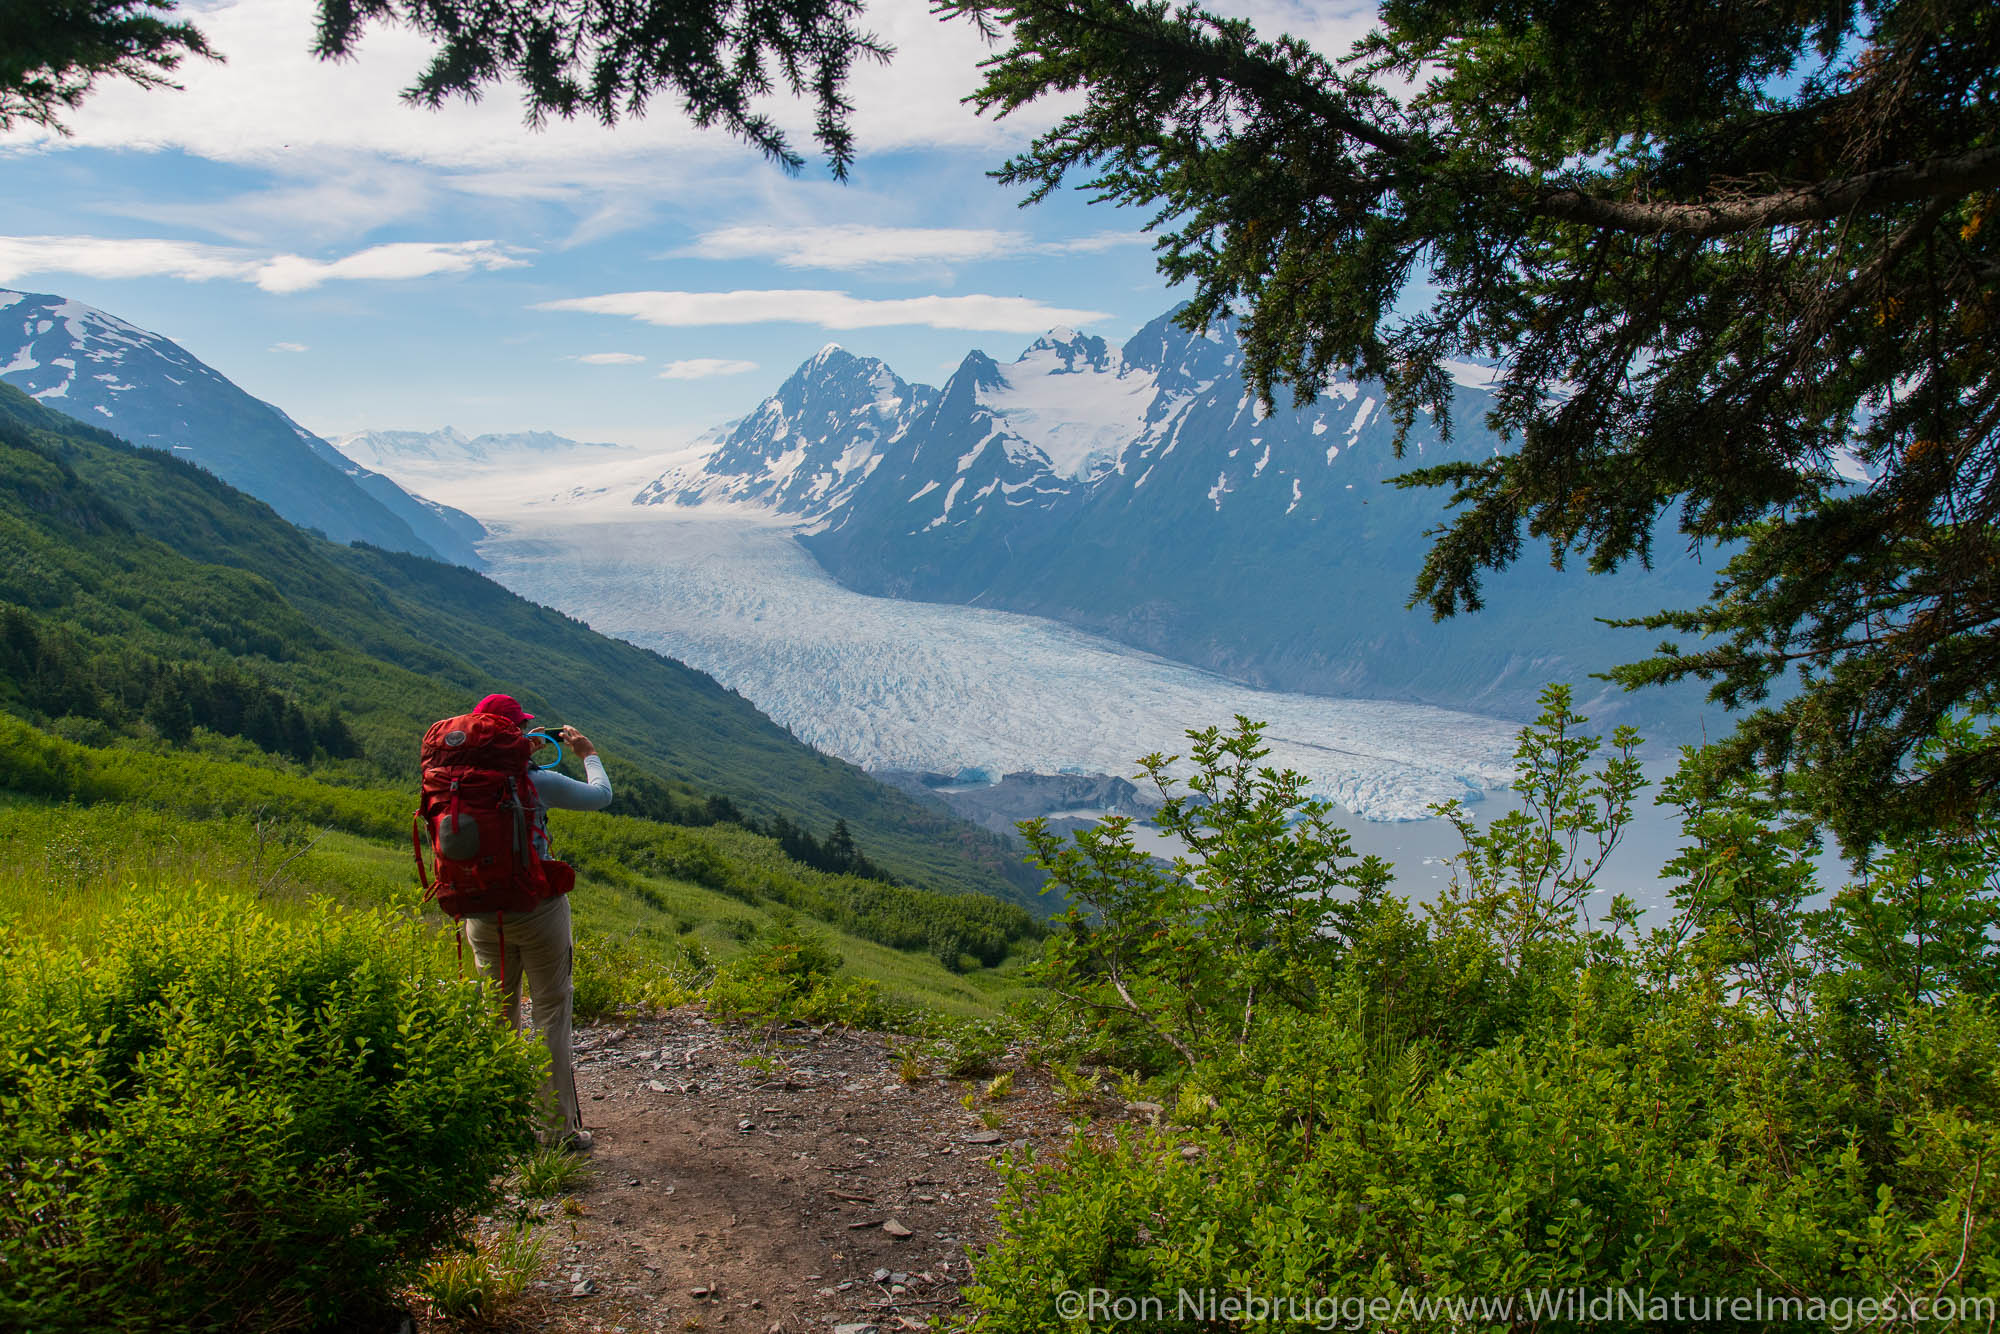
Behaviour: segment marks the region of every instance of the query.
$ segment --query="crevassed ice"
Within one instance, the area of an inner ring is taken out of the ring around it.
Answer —
[[[1187,752],[1186,729],[1228,724],[1237,713],[1269,722],[1270,762],[1306,773],[1317,793],[1370,820],[1418,819],[1434,801],[1476,798],[1509,782],[1515,726],[1495,719],[1418,705],[1261,691],[1035,617],[975,608],[867,597],[840,587],[796,544],[785,521],[652,510],[644,515],[494,521],[495,536],[481,547],[501,582],[526,596],[579,616],[596,629],[678,658],[712,674],[814,746],[867,768],[1057,772],[1064,768],[1131,776],[1138,755]]]

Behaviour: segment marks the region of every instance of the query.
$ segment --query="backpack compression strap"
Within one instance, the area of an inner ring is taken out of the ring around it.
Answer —
[[[429,879],[425,868],[422,850],[421,831],[423,820],[422,810],[413,814],[411,840],[418,881],[427,898],[434,888]]]

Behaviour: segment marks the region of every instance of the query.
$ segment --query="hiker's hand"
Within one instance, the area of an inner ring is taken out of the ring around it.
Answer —
[[[587,758],[596,753],[594,745],[582,733],[572,726],[565,726],[561,732],[561,739],[580,759]]]

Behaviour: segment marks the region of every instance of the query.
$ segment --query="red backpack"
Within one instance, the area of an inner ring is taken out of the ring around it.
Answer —
[[[530,774],[529,757],[535,747],[517,723],[494,714],[478,713],[443,719],[427,729],[421,748],[422,787],[411,835],[420,883],[445,912],[460,919],[471,913],[520,913],[570,890],[575,874],[566,864],[541,859],[534,839],[538,799]],[[427,836],[434,852],[432,876],[425,876],[423,844]]]

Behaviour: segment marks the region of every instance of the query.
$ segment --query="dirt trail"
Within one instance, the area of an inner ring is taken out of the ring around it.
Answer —
[[[744,1330],[754,1334],[916,1329],[959,1304],[958,1287],[969,1279],[968,1252],[991,1237],[998,1178],[991,1161],[1009,1147],[1058,1148],[1070,1135],[1075,1113],[1058,1109],[1046,1080],[1010,1062],[1016,1091],[990,1108],[1002,1118],[997,1132],[961,1104],[969,1085],[931,1078],[906,1087],[884,1036],[793,1028],[770,1032],[723,1027],[688,1009],[658,1019],[578,1030],[577,1073],[585,1120],[596,1136],[591,1178],[574,1192],[581,1215],[557,1218],[547,1230],[550,1264],[527,1297],[507,1310],[500,1329],[550,1331]]]

